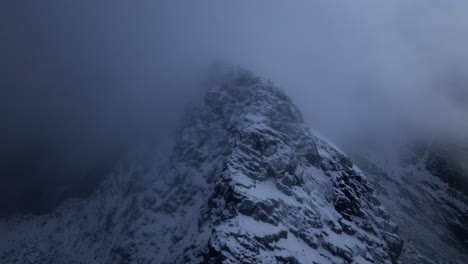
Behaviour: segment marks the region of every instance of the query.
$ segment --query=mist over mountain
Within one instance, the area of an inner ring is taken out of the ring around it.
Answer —
[[[165,146],[154,144],[146,145],[108,172],[99,186],[86,197],[65,200],[51,212],[38,215],[21,215],[0,218],[0,259],[9,263],[230,263],[393,263],[463,263],[466,258],[468,202],[466,195],[453,186],[453,170],[443,157],[433,157],[431,148],[416,148],[410,145],[400,149],[406,153],[392,157],[372,148],[366,148],[351,159],[325,138],[311,131],[304,123],[303,116],[285,92],[271,82],[239,67],[217,65],[204,83],[206,89],[202,100],[186,111],[173,135],[174,142]]]
[[[95,193],[111,173],[124,164],[153,162],[140,150],[175,142],[176,133],[184,123],[181,118],[204,99],[214,70],[222,65],[238,65],[282,88],[302,113],[305,124],[332,141],[350,155],[351,160],[364,171],[390,216],[402,227],[401,239],[415,241],[403,250],[403,260],[428,261],[424,248],[442,252],[433,261],[439,263],[450,260],[449,251],[458,257],[467,240],[466,221],[466,201],[457,191],[468,193],[468,51],[468,4],[461,1],[354,1],[350,2],[324,1],[199,1],[181,2],[159,1],[50,1],[3,1],[0,5],[0,73],[0,217],[20,217],[24,214],[42,215],[58,225],[62,218],[47,218],[69,198],[102,197]],[[432,201],[437,201],[439,213],[428,213]],[[384,249],[390,253],[398,243],[387,241]],[[436,242],[428,246],[424,241],[428,238]],[[118,222],[117,212],[108,217]],[[160,173],[153,173],[154,178],[165,177]],[[390,261],[392,252],[382,258]],[[29,230],[26,224],[17,230]],[[9,233],[14,242],[17,234]],[[130,201],[112,196],[117,201]]]

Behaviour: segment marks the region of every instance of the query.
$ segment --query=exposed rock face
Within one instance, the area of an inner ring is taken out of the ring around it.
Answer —
[[[85,201],[68,202],[51,214],[45,216],[3,220],[0,227],[5,235],[0,238],[0,258],[7,263],[396,263],[404,245],[398,234],[398,229],[375,196],[366,178],[348,158],[324,139],[312,134],[302,121],[301,114],[281,90],[245,71],[236,71],[225,75],[206,95],[203,106],[188,115],[177,139],[173,152],[165,163],[155,166],[150,170],[136,170],[113,174],[92,197]]]

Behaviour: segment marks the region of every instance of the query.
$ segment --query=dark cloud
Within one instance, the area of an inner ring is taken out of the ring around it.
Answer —
[[[45,210],[67,193],[68,186],[84,186],[70,192],[92,189],[95,179],[99,179],[120,156],[142,139],[167,134],[187,102],[200,96],[199,84],[205,71],[213,61],[220,60],[243,66],[277,83],[288,91],[303,111],[311,126],[344,145],[371,139],[376,142],[393,142],[394,138],[407,137],[441,138],[453,141],[465,140],[468,134],[466,73],[467,69],[467,4],[460,1],[393,1],[384,3],[371,1],[334,2],[330,1],[183,1],[3,1],[0,10],[2,39],[1,48],[1,88],[0,105],[2,125],[1,140],[1,189],[2,210]]]

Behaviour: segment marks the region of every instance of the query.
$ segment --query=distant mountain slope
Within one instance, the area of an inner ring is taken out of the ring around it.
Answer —
[[[453,186],[453,182],[448,182],[455,172],[447,164],[443,157],[434,155],[430,148],[415,148],[408,144],[405,148],[403,155],[399,155],[395,158],[382,159],[382,155],[375,155],[371,154],[353,158],[366,173],[376,189],[378,197],[382,202],[392,217],[399,224],[401,236],[406,242],[401,257],[402,263],[465,263],[468,258],[468,197],[460,191],[463,186]]]

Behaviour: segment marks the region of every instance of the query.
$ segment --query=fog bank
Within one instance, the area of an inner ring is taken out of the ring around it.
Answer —
[[[455,143],[468,142],[468,91],[467,87],[468,53],[468,4],[462,1],[293,1],[39,1],[6,1],[0,4],[0,29],[2,33],[0,114],[2,122],[0,195],[0,211],[43,211],[53,206],[60,197],[90,189],[122,155],[143,139],[168,135],[187,103],[201,96],[203,76],[214,61],[223,61],[244,67],[284,88],[299,106],[310,126],[347,148],[359,148],[361,144],[380,144],[390,146],[397,140],[406,137]],[[79,186],[69,191],[70,185]]]

